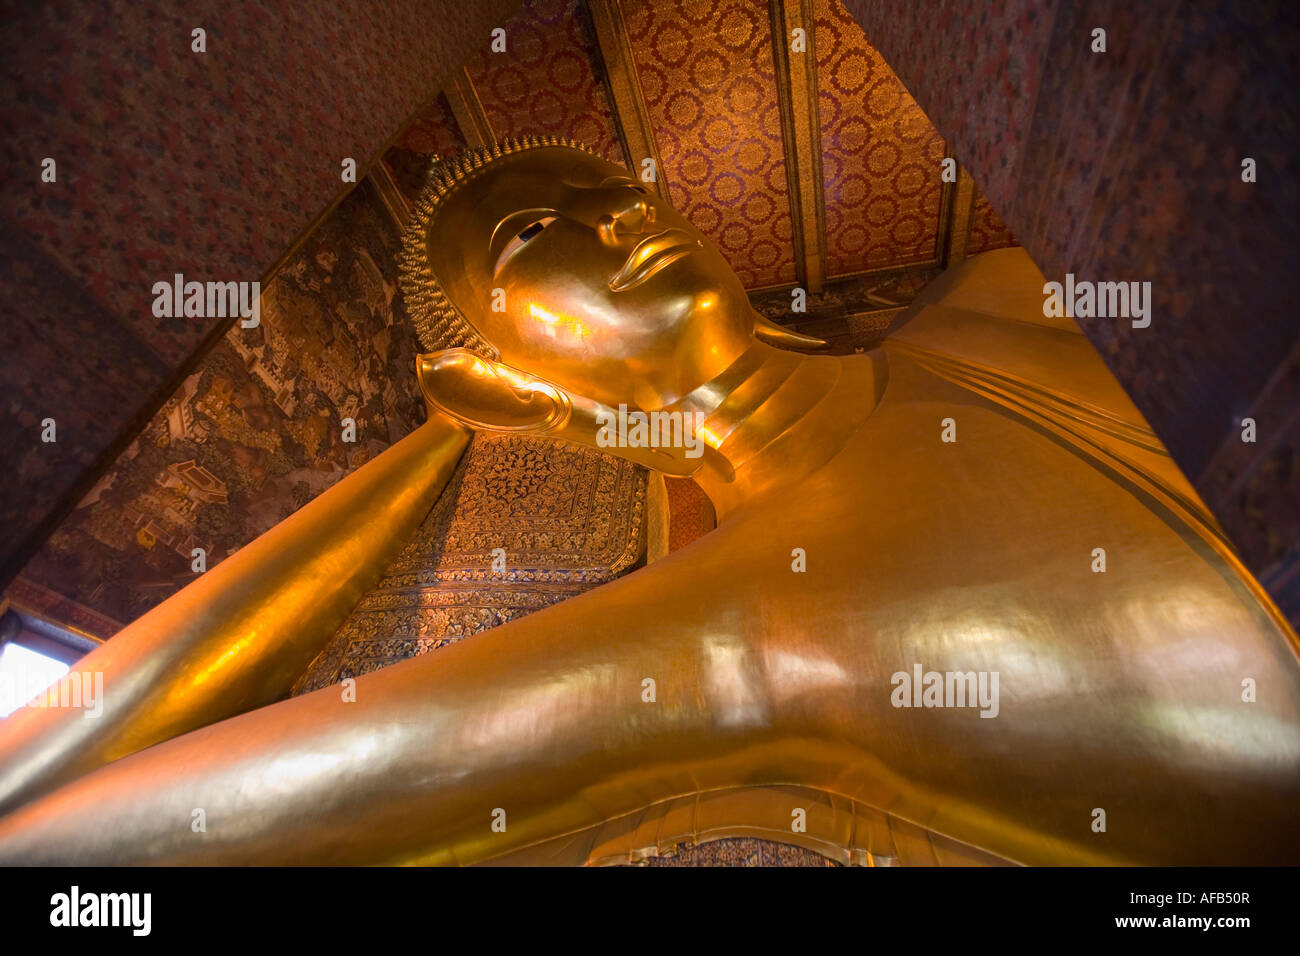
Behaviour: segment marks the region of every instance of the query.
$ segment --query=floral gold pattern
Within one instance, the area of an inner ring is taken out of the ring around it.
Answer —
[[[440,648],[611,580],[636,565],[643,555],[646,477],[642,468],[592,449],[534,438],[476,434],[458,469],[422,527],[296,685],[295,694],[310,691]],[[505,550],[505,572],[493,570],[493,550]]]
[[[730,0],[709,4],[633,0],[623,6],[642,91],[654,128],[673,206],[719,246],[745,287],[773,285],[795,281],[792,223],[767,5]]]
[[[827,273],[829,277],[935,259],[941,197],[940,165],[944,155],[944,142],[928,118],[840,2],[817,0],[815,46],[818,62],[819,102],[826,215]]]

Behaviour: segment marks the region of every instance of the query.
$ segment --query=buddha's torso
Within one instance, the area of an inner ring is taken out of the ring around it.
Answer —
[[[797,735],[809,745],[785,750],[801,777],[952,836],[1025,861],[1052,860],[1058,838],[1074,859],[1214,859],[1241,855],[1295,854],[1266,821],[1283,821],[1300,792],[1300,669],[1283,630],[1169,487],[1153,491],[1166,476],[1125,469],[1123,461],[1089,442],[1086,424],[1068,433],[1064,416],[1015,410],[933,372],[905,350],[888,350],[888,381],[875,408],[836,456],[789,494],[778,491],[738,509],[679,560],[712,570],[723,592],[691,608],[696,616],[710,706],[720,727],[751,727],[759,737]],[[894,673],[912,674],[921,671],[997,674],[998,706],[896,706]],[[1249,805],[1261,824],[1254,833],[1228,832],[1214,822]],[[1241,699],[1246,677],[1270,689],[1253,704]],[[842,358],[848,392],[866,355]],[[1094,808],[1108,810],[1106,833],[1091,830]],[[944,419],[952,419],[956,441],[942,442]],[[807,570],[794,571],[795,549],[803,549]],[[706,673],[716,658],[718,681]]]

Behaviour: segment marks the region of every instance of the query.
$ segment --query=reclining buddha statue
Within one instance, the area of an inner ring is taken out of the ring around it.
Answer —
[[[1294,863],[1300,861],[1300,667],[1296,639],[1086,340],[1066,320],[1042,317],[1041,277],[1019,249],[979,256],[935,280],[880,349],[840,356],[757,315],[721,253],[701,232],[627,172],[569,141],[527,137],[435,162],[404,239],[404,293],[423,348],[417,370],[430,415],[425,425],[87,656],[73,672],[103,672],[103,714],[96,719],[62,708],[24,708],[0,726],[0,863],[573,864],[636,860],[668,842],[748,835],[803,845],[845,862],[1077,864]],[[716,506],[718,527],[692,543],[615,581],[453,645],[295,698],[287,691],[429,511],[473,431],[516,433],[596,446],[668,475],[692,476]]]

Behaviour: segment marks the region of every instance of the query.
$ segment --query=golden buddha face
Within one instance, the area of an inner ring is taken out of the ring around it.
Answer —
[[[624,402],[646,408],[661,407],[716,376],[753,342],[754,319],[744,288],[716,247],[690,223],[625,170],[579,149],[549,145],[504,156],[462,184],[442,202],[425,238],[429,262],[451,302],[500,353],[500,361],[611,406]]]

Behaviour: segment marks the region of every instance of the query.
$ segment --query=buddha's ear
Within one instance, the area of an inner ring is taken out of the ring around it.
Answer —
[[[755,335],[761,340],[770,345],[788,350],[809,352],[822,350],[828,347],[829,343],[822,339],[792,331],[768,319],[754,311]]]
[[[477,430],[524,433],[548,433],[561,430],[568,421],[572,411],[572,402],[564,389],[461,347],[417,356],[417,373],[422,391],[429,405],[451,418]]]

